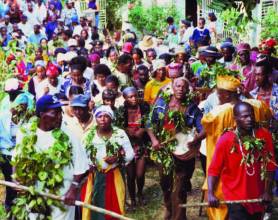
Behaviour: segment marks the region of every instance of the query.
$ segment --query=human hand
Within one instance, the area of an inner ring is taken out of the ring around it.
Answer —
[[[160,142],[156,139],[154,140],[152,140],[152,147],[155,151],[159,151],[157,150],[161,149],[162,146],[161,146]]]
[[[48,86],[44,88],[44,94],[48,94],[49,92],[49,87]]]
[[[72,185],[68,191],[65,195],[64,200],[65,204],[70,205],[74,205],[75,203],[77,192],[78,192],[77,187]]]
[[[208,193],[208,201],[209,207],[213,207],[217,208],[219,205],[219,199],[216,197],[215,197],[214,193]]]
[[[112,156],[107,157],[104,159],[106,163],[111,164],[109,165],[116,163],[118,159],[118,157],[114,155]]]
[[[180,155],[177,155],[173,153],[174,156],[178,159],[184,161],[189,160],[195,157],[198,151],[195,149],[191,149],[193,150],[190,150],[184,154]]]
[[[271,203],[273,199],[273,195],[267,192],[265,192],[262,197],[263,203],[266,204]]]

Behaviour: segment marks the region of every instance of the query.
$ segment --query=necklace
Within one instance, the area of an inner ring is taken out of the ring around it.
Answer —
[[[253,164],[251,166],[247,166],[249,165],[247,163],[245,167],[247,175],[249,176],[253,176],[255,174],[255,170]],[[246,158],[247,156],[243,151],[243,144],[240,138],[238,129],[236,129],[236,133],[238,138],[240,150],[243,158]],[[252,131],[252,135],[255,139],[255,134],[253,128]],[[248,167],[252,167],[251,168],[251,172],[249,172]]]

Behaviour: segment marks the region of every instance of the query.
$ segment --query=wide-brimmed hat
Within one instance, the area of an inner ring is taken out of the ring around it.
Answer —
[[[154,48],[156,45],[155,41],[154,41],[152,36],[148,35],[144,36],[143,40],[138,43],[140,44],[138,44],[140,49],[142,49],[144,51],[151,48]]]
[[[208,46],[205,50],[201,52],[202,55],[208,57],[214,57],[218,59],[222,57],[221,52],[220,54],[217,48],[212,46]]]

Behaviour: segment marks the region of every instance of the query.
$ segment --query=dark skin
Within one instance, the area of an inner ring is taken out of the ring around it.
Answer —
[[[169,109],[172,110],[181,110],[181,106],[182,100],[184,96],[189,90],[189,86],[187,82],[185,80],[178,78],[173,81],[173,88],[174,94],[171,98],[169,105]],[[183,160],[188,160],[188,158],[192,158],[191,153],[194,154],[199,148],[195,146],[199,146],[202,140],[205,136],[204,132],[201,132],[201,133],[195,136],[193,141],[188,143],[188,147],[191,149],[190,153],[184,153],[186,154],[180,155],[175,155],[178,159]],[[152,147],[156,150],[158,150],[162,148],[163,147],[153,132],[149,129],[147,131],[150,137],[152,143]]]
[[[79,69],[73,69],[70,74],[71,77],[75,85],[80,86],[82,86],[85,81],[85,77],[84,79],[83,74]]]
[[[272,82],[269,81],[269,74],[267,72],[266,68],[263,66],[257,66],[254,71],[256,83],[259,88],[259,93],[266,93],[272,91]]]
[[[246,103],[241,103],[235,107],[234,110],[234,116],[236,123],[237,128],[240,134],[240,137],[248,136],[252,136],[253,134],[253,129],[255,126],[255,116],[253,107],[250,104]],[[219,199],[215,196],[214,192],[216,188],[217,184],[219,180],[219,176],[208,176],[208,202],[210,207],[218,207],[219,205]],[[274,174],[274,172],[267,172],[267,176],[265,182],[265,191],[262,196],[263,201],[267,203],[271,202],[272,200],[272,185]]]
[[[156,70],[155,78],[156,80],[161,82],[165,80],[166,76],[166,69],[167,68],[163,67]]]
[[[208,67],[212,67],[212,64],[213,66],[216,62],[216,58],[211,56],[206,56],[205,58],[206,64],[207,62]]]
[[[88,123],[92,120],[92,116],[89,111],[89,107],[79,107],[76,106],[72,107],[72,108],[74,116],[78,119],[79,123],[84,124]]]
[[[237,93],[238,92],[233,92],[228,90],[217,88],[217,95],[221,105],[227,103],[232,103],[234,104],[238,102],[239,101],[239,97]]]
[[[222,52],[224,59],[225,62],[231,62],[233,58],[233,54],[230,48],[226,47],[227,48],[224,48],[223,47]]]
[[[131,199],[131,208],[133,208],[136,204],[135,195],[136,187],[135,180],[136,180],[138,192],[138,197],[140,205],[144,205],[143,193],[142,193],[144,185],[145,179],[145,159],[143,155],[141,158],[135,161],[135,160],[130,163],[127,168],[127,175],[128,173],[127,184],[128,188]],[[135,111],[139,108],[139,104],[137,92],[133,91],[135,92],[131,92],[124,96],[127,105],[128,111],[128,117],[135,117],[134,112]],[[133,144],[133,141],[138,142],[143,137],[145,130],[146,129],[140,128],[131,128],[127,127],[126,131],[130,139]]]
[[[54,129],[59,128],[61,127],[62,119],[62,109],[60,108],[56,108],[54,109],[50,109],[45,112],[42,112],[40,115],[39,126],[38,126],[41,130],[46,131],[50,131]],[[69,189],[67,193],[65,194],[64,199],[65,204],[70,205],[74,205],[78,191],[78,187],[72,184]],[[75,182],[80,183],[86,174],[81,174],[83,175],[74,175],[73,182]]]
[[[152,61],[156,59],[156,55],[154,51],[148,51],[146,55],[147,58],[147,62],[150,64],[152,64]]]
[[[125,63],[118,64],[118,65],[117,67],[120,72],[127,74],[131,73],[133,65],[133,64],[132,60],[129,60]]]
[[[240,62],[242,66],[248,65],[250,62],[250,51],[248,50],[241,50],[243,51],[239,51],[238,54]]]
[[[97,117],[96,118],[97,128],[97,132],[100,137],[109,139],[112,135],[112,119],[106,114],[102,114]],[[114,164],[118,159],[117,155],[112,155],[114,156],[107,157],[105,158],[105,162],[109,164]]]

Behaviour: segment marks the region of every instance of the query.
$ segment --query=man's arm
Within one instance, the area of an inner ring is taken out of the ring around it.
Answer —
[[[219,205],[219,200],[216,196],[215,198],[214,192],[217,184],[219,180],[219,177],[217,176],[208,176],[208,202],[210,207],[218,207]]]
[[[265,185],[265,190],[263,195],[262,196],[263,201],[267,203],[271,202],[273,198],[273,195],[272,190],[273,186],[274,172],[270,172],[269,170],[266,174]]]
[[[76,201],[77,194],[79,191],[80,186],[81,188],[81,182],[83,179],[83,178],[87,176],[88,172],[85,173],[80,175],[74,175],[74,176],[73,180],[69,189],[65,195],[65,196],[64,200],[65,204],[70,205],[74,205],[75,199]]]

